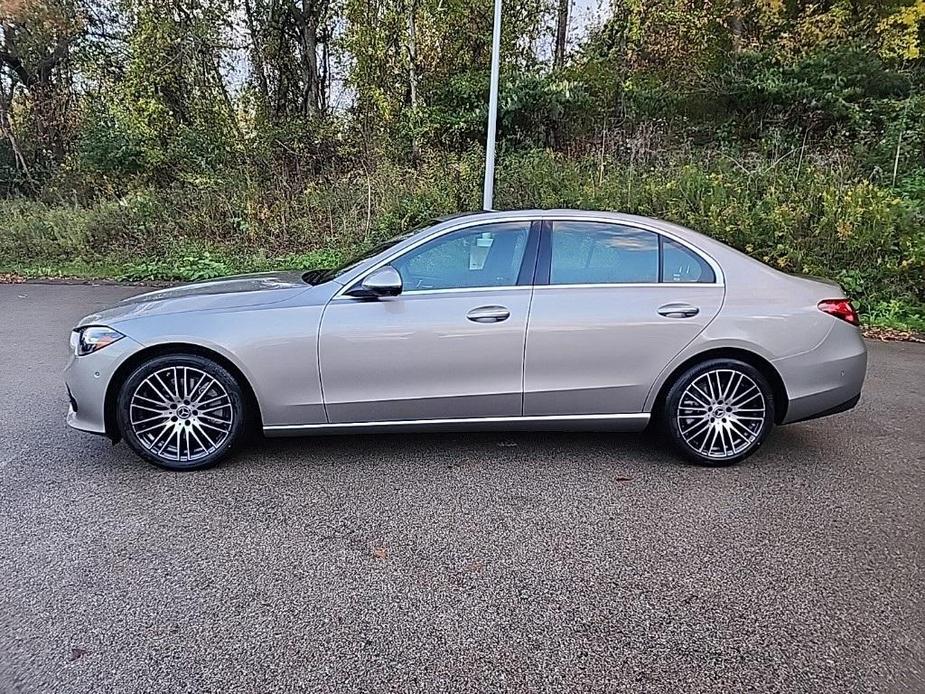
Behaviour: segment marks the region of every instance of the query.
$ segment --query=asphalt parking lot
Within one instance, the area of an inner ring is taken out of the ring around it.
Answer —
[[[852,413],[778,429],[757,456],[732,469],[703,469],[679,463],[650,436],[570,434],[356,436],[266,441],[216,469],[184,475],[161,471],[136,459],[126,447],[66,429],[62,371],[69,329],[78,318],[140,288],[31,285],[0,285],[0,688],[0,692],[271,692],[308,691],[925,692],[925,344],[871,343],[870,371],[862,402]]]

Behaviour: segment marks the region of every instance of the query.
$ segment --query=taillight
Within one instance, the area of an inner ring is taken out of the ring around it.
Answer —
[[[848,299],[826,299],[819,302],[817,306],[822,311],[847,322],[855,326],[859,326],[860,322],[858,314]]]

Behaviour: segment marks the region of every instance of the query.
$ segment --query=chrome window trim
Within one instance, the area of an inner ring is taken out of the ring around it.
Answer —
[[[310,431],[406,426],[475,424],[484,423],[528,423],[584,421],[617,421],[624,420],[642,423],[648,422],[651,416],[649,413],[622,413],[614,414],[564,415],[512,416],[395,420],[333,423],[323,423],[292,425],[270,425],[262,427],[265,433]]]
[[[672,283],[668,282],[642,283],[617,283],[570,285],[566,284],[528,285],[507,285],[499,287],[480,287],[427,290],[404,290],[401,295],[454,292],[483,291],[510,289],[553,287],[562,288],[613,287],[665,286],[678,287],[725,287],[725,276],[720,266],[713,257],[672,232],[661,229],[656,224],[645,224],[635,220],[629,221],[617,220],[603,216],[583,215],[572,215],[537,211],[520,215],[482,218],[471,220],[462,219],[457,223],[429,234],[410,245],[392,253],[384,259],[365,270],[339,289],[331,299],[355,299],[345,294],[373,272],[419,246],[444,235],[472,227],[498,223],[546,221],[551,222],[561,221],[574,222],[597,222],[647,231],[664,236],[678,243],[705,260],[715,273],[715,281],[711,283]]]
[[[613,289],[624,288],[668,288],[672,287],[683,288],[720,288],[724,286],[714,283],[641,283],[563,284],[495,286],[468,288],[457,288],[403,291],[400,296],[422,296],[437,294],[458,294],[484,292],[492,291],[493,292],[519,290],[578,289],[605,288]],[[346,295],[335,296],[333,300],[355,300],[354,298]],[[386,297],[384,300],[393,299],[398,297]]]
[[[664,288],[668,287],[691,288],[715,288],[725,286],[717,283],[706,283],[688,282],[686,283],[656,282],[650,283],[589,283],[535,285],[535,289],[555,289],[578,288],[584,289],[591,288],[642,288],[653,287]]]
[[[493,286],[465,288],[422,289],[413,289],[406,291],[403,290],[400,296],[415,296],[437,294],[467,293],[493,291],[529,290],[533,288],[533,285],[505,285],[503,286]],[[351,299],[354,297],[336,297]]]

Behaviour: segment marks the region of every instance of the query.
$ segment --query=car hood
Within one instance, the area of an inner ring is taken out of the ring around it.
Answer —
[[[295,271],[261,273],[229,277],[177,286],[144,293],[124,299],[117,305],[87,316],[78,323],[78,327],[95,324],[113,325],[118,322],[146,316],[197,310],[218,310],[278,303],[310,289],[302,279],[302,273]]]
[[[291,271],[287,272],[271,272],[239,275],[188,284],[152,291],[124,299],[121,304],[154,301],[184,297],[223,294],[234,294],[247,292],[266,291],[296,287],[305,288],[301,272]]]

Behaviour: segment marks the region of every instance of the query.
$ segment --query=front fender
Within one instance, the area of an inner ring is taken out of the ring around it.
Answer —
[[[204,311],[156,316],[132,320],[113,326],[148,348],[176,347],[179,351],[186,345],[213,352],[225,358],[239,370],[250,386],[258,402],[264,426],[326,423],[317,356],[317,335],[323,305],[275,305],[222,311]]]

